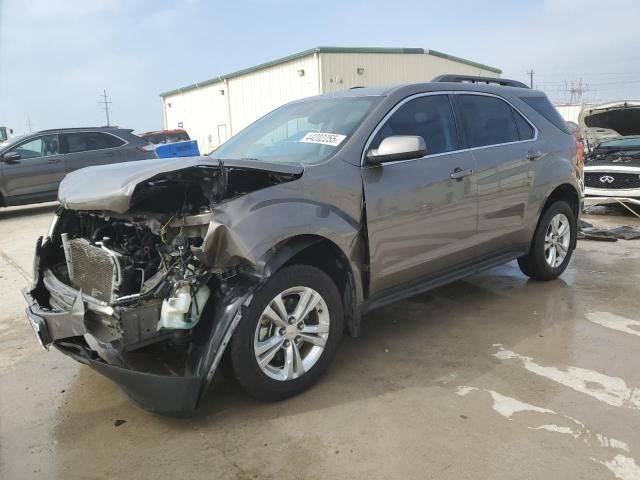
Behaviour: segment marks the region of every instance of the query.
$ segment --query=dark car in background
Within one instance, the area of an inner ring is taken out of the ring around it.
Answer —
[[[85,167],[145,159],[157,158],[154,148],[148,141],[132,134],[132,130],[113,127],[102,127],[98,128],[79,128],[46,130],[10,139],[0,144],[0,207],[18,205],[56,200],[59,184],[67,173]]]

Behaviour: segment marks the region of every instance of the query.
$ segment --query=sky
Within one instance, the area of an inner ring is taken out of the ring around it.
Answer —
[[[140,132],[163,128],[160,93],[317,46],[390,47],[417,47],[437,50],[503,69],[503,77],[528,81],[527,71],[534,69],[534,86],[543,90],[556,102],[569,100],[565,84],[582,80],[587,86],[586,100],[640,99],[640,2],[633,0],[438,1],[424,0],[235,0],[222,2],[211,0],[0,0],[0,125],[13,128],[16,134],[48,128],[105,125],[106,119],[100,96],[105,89],[111,102],[111,123]]]

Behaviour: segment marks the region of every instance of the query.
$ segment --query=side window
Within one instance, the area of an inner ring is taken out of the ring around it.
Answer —
[[[45,136],[37,137],[22,144],[15,148],[15,151],[20,154],[23,159],[34,158],[56,155],[59,153],[58,135],[47,135]]]
[[[68,149],[70,154],[72,153],[110,148],[117,147],[123,145],[124,141],[111,135],[99,132],[80,132],[67,134]]]
[[[463,95],[458,96],[459,105],[462,115],[468,142],[470,147],[477,147],[518,141],[520,138],[511,106],[499,98],[481,95]]]
[[[410,100],[399,108],[386,122],[378,132],[371,143],[370,148],[378,148],[384,138],[394,135],[413,135],[422,136],[426,145],[428,155],[452,151],[458,149],[458,140],[454,117],[448,95],[429,95]]]
[[[520,113],[513,109],[512,110],[515,119],[518,132],[520,140],[528,140],[533,139],[535,133],[534,129],[531,125]]]

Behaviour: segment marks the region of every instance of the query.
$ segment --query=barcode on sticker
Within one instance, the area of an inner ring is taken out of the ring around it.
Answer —
[[[311,143],[327,145],[333,146],[337,146],[347,137],[344,135],[330,133],[314,132],[308,132],[299,142],[306,143]]]

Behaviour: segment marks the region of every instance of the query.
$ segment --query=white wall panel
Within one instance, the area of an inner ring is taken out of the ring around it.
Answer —
[[[235,134],[258,118],[279,106],[290,101],[319,94],[319,81],[316,56],[311,55],[229,79],[229,84],[231,107],[231,132]],[[298,72],[304,70],[302,77]]]
[[[216,147],[228,137],[230,132],[227,102],[228,88],[223,82],[219,82],[199,88],[165,97],[164,104],[166,119],[165,128],[169,129],[180,128],[178,124],[183,123],[183,128],[188,132],[192,139],[196,139],[201,152],[206,154]]]

